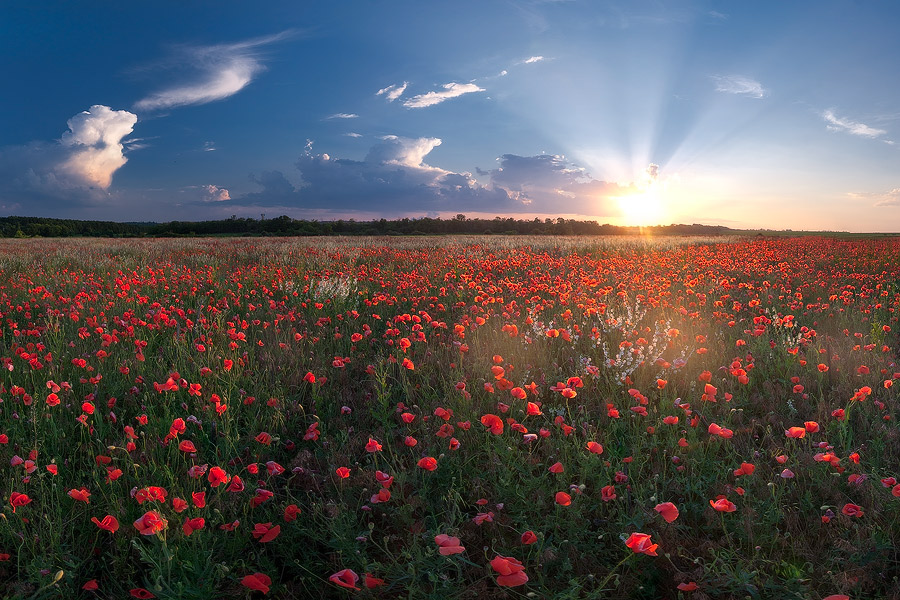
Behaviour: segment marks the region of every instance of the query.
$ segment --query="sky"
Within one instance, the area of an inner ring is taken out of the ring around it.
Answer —
[[[159,221],[281,216],[319,220],[440,217],[574,218],[629,225],[697,223],[743,228],[900,232],[900,5],[894,2],[833,0],[769,2],[547,0],[263,2],[50,2],[21,0],[0,5],[0,214],[125,221]]]

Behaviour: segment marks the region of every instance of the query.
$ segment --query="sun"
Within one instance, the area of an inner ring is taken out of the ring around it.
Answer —
[[[660,195],[660,191],[656,185],[652,185],[647,188],[636,193],[616,198],[623,216],[624,224],[630,226],[644,226],[660,224],[664,216],[665,211]]]

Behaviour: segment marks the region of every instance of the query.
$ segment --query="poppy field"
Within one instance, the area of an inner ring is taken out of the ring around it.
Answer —
[[[432,598],[851,599],[900,598],[900,367],[897,363],[900,299],[900,239],[525,238],[484,236],[449,238],[0,240],[0,598]]]

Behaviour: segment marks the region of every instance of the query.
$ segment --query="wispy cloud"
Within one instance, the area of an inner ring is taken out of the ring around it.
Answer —
[[[855,199],[874,200],[873,206],[880,207],[885,207],[900,206],[900,188],[895,188],[885,192],[879,192],[875,193],[869,192],[854,192],[848,193],[848,196]]]
[[[395,84],[381,89],[376,92],[376,95],[385,95],[388,101],[392,102],[402,96],[408,86],[408,82],[405,81],[401,84]]]
[[[532,56],[524,61],[524,64],[531,64],[539,62],[544,60],[544,56]]]
[[[252,39],[232,44],[205,46],[182,47],[177,50],[178,61],[171,61],[170,65],[186,65],[194,71],[192,81],[169,87],[154,93],[140,100],[134,105],[135,109],[148,111],[203,104],[227,98],[241,91],[264,69],[259,52],[261,47],[286,38],[294,34],[291,30],[279,34]]]
[[[716,84],[716,91],[730,94],[739,95],[760,99],[766,96],[769,92],[763,87],[761,83],[751,78],[740,76],[721,76],[717,75],[712,77]]]
[[[410,108],[420,108],[429,107],[438,104],[447,100],[461,96],[468,93],[481,92],[486,90],[472,83],[458,83],[452,82],[441,86],[445,89],[441,91],[433,91],[414,96],[404,101],[403,105]]]
[[[326,120],[343,119],[349,119],[358,118],[360,115],[353,113],[336,113],[326,117]]]
[[[354,132],[350,132],[343,134],[345,136],[355,138],[361,138],[362,136],[361,134]]]
[[[887,133],[885,130],[874,128],[859,122],[854,121],[836,116],[832,109],[822,111],[821,117],[826,121],[828,130],[832,131],[843,132],[858,136],[865,137],[872,139],[877,138]]]
[[[205,141],[204,144],[203,151],[207,152],[216,151],[217,149],[215,145],[215,142],[211,141]]]

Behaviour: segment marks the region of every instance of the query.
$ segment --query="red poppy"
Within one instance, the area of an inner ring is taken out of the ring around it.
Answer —
[[[259,591],[266,595],[270,591],[271,579],[266,575],[258,572],[242,578],[241,583],[244,587],[254,591]]]
[[[364,584],[367,589],[372,589],[381,585],[385,583],[383,579],[377,578],[368,573],[364,574]]]
[[[564,472],[564,468],[561,462],[556,462],[555,464],[551,465],[548,469],[549,472],[557,474]]]
[[[530,545],[537,542],[537,535],[532,531],[530,530],[523,533],[520,538],[523,545]]]
[[[358,591],[362,588],[356,587],[359,577],[355,572],[349,569],[345,569],[333,574],[329,577],[329,581],[339,586],[357,591]]]
[[[205,528],[205,519],[200,517],[199,517],[186,520],[182,527],[183,531],[186,536],[190,536],[194,531]]]
[[[179,445],[179,450],[186,453],[196,453],[197,450],[194,444],[189,440],[183,440]]]
[[[723,496],[721,496],[715,500],[710,500],[709,502],[712,507],[716,510],[722,512],[732,512],[736,511],[736,505],[728,500]]]
[[[266,543],[275,539],[280,533],[280,525],[276,525],[273,527],[271,522],[266,523],[259,523],[255,524],[254,529],[251,533],[261,543]]]
[[[498,585],[509,587],[514,587],[522,585],[529,580],[528,576],[524,571],[524,567],[520,561],[511,557],[505,557],[498,555],[490,563],[493,570],[499,574],[496,579]]]
[[[733,471],[733,476],[749,475],[753,474],[755,470],[755,465],[750,463],[742,462],[740,468]]]
[[[130,590],[130,595],[136,598],[143,599],[143,600],[155,598],[157,597],[151,592],[143,588],[134,588]]]
[[[284,515],[284,520],[287,522],[291,522],[297,519],[297,517],[301,512],[301,511],[296,504],[290,504],[285,508]]]
[[[658,548],[658,544],[652,544],[651,535],[642,533],[632,533],[626,541],[625,539],[625,544],[636,553],[643,553],[652,556],[657,556],[656,549]]]
[[[601,488],[601,498],[604,502],[608,502],[616,499],[617,495],[614,486],[608,485]]]
[[[436,543],[439,547],[439,554],[446,556],[461,553],[465,551],[465,548],[461,545],[458,537],[454,537],[443,534],[439,534],[434,538]]]
[[[33,500],[25,494],[20,493],[13,491],[10,497],[10,503],[13,509],[14,514],[17,507],[25,506]]]
[[[161,531],[167,527],[167,520],[162,517],[158,512],[152,510],[147,512],[133,523],[135,528],[143,535],[152,535]]]
[[[678,508],[671,502],[667,502],[663,503],[657,504],[655,508],[656,512],[660,513],[666,522],[670,523],[674,521],[678,518],[679,514]]]
[[[569,506],[571,503],[571,497],[568,493],[564,492],[557,492],[555,496],[555,502],[562,506]]]
[[[434,471],[437,467],[437,461],[434,457],[426,456],[418,461],[417,466],[423,469],[430,471]]]
[[[805,427],[791,427],[787,430],[785,430],[785,435],[790,438],[800,439],[806,436],[807,430]]]
[[[697,590],[699,586],[695,582],[691,581],[686,583],[679,583],[677,588],[682,591],[688,592]]]
[[[587,444],[587,449],[592,453],[599,455],[603,453],[603,446],[598,443],[590,440]]]
[[[481,417],[481,422],[484,426],[489,428],[490,432],[495,435],[498,435],[502,433],[504,428],[503,421],[497,415],[491,414],[486,414]]]
[[[107,515],[101,520],[96,517],[92,517],[91,521],[96,524],[99,528],[113,533],[117,531],[119,527],[119,523],[115,517],[111,515]]]
[[[75,489],[69,490],[68,495],[74,500],[86,503],[90,503],[89,498],[91,494],[84,486],[79,489]]]
[[[227,483],[229,479],[229,477],[225,471],[221,468],[217,466],[214,466],[210,468],[208,475],[208,480],[212,487],[217,487],[222,484]]]
[[[857,517],[861,517],[864,513],[861,506],[850,503],[846,503],[840,512],[846,516]]]
[[[369,438],[368,442],[365,447],[366,451],[370,453],[378,452],[382,450],[382,445],[373,439]]]
[[[82,587],[82,589],[88,591],[92,591],[96,590],[100,587],[95,579],[91,579],[85,583]]]

